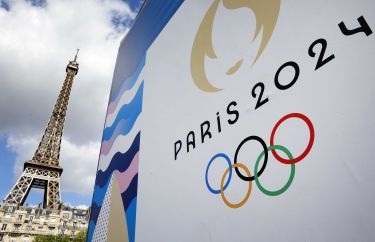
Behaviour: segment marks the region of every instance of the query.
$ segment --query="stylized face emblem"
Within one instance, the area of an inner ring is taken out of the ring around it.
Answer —
[[[231,10],[241,8],[248,8],[254,12],[256,19],[256,29],[252,41],[255,41],[262,29],[262,39],[256,56],[252,64],[256,62],[266,47],[269,40],[272,34],[278,18],[281,0],[214,0],[203,19],[196,34],[192,49],[191,58],[191,71],[192,77],[197,87],[206,92],[215,92],[223,90],[212,85],[208,80],[205,69],[205,55],[212,59],[216,59],[217,57],[212,42],[212,33],[214,20],[220,1],[222,1],[225,8]],[[238,71],[242,64],[243,59],[239,59],[225,74],[230,75]]]

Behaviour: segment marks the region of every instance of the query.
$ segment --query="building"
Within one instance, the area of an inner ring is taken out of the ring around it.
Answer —
[[[0,206],[0,241],[9,242],[27,242],[32,241],[35,235],[66,235],[72,238],[80,231],[86,231],[88,227],[89,209],[74,208],[69,206],[64,206],[59,210],[45,209],[41,206],[36,207],[24,206],[19,206],[19,207],[12,205],[5,204]]]

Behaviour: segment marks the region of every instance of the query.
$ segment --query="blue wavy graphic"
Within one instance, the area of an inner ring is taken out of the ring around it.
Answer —
[[[89,226],[88,228],[87,241],[92,241],[92,237],[94,232],[95,227],[95,223],[90,220]]]
[[[91,209],[90,220],[89,224],[89,228],[87,237],[91,239],[90,240],[87,241],[91,241],[92,236],[93,236],[95,229],[97,220],[100,212],[101,206],[100,207],[95,204],[92,204]]]
[[[106,183],[114,171],[117,170],[120,172],[124,172],[130,165],[134,157],[137,153],[139,151],[140,141],[140,136],[141,132],[138,132],[138,133],[134,139],[132,144],[129,149],[125,153],[117,152],[113,157],[109,165],[105,171],[99,170],[97,173],[96,186],[103,187]]]
[[[138,176],[138,175],[139,174],[135,175],[130,184],[127,190],[121,194],[122,199],[124,204],[124,205],[126,212],[131,202],[137,195]]]
[[[135,238],[135,234],[136,216],[136,212],[137,198],[135,197],[130,203],[127,210],[126,211],[126,217],[128,228],[128,232],[129,242],[134,242]]]
[[[138,132],[131,145],[129,149],[125,153],[117,152],[113,157],[109,165],[105,171],[98,170],[96,178],[95,189],[92,204],[90,220],[90,226],[93,226],[89,230],[88,237],[92,238],[95,228],[96,224],[106,192],[114,170],[118,170],[119,172],[123,172],[128,169],[135,155],[138,153],[140,144],[140,136],[141,132]],[[137,189],[133,190],[134,177],[129,187],[125,193],[130,189],[134,192],[133,197],[136,196]],[[126,210],[125,203],[123,199],[124,205],[124,209]],[[127,222],[132,223],[132,220]]]
[[[119,134],[116,134],[116,136],[122,134],[120,135],[124,135],[128,134],[134,125],[135,122],[142,110],[143,87],[143,81],[138,89],[136,94],[129,104],[126,104],[122,106],[117,115],[115,120],[111,126],[104,129],[103,136],[102,140],[110,140],[117,126],[120,122],[121,120],[125,120]]]
[[[109,179],[105,182],[104,186],[100,186],[96,185],[94,190],[94,194],[93,198],[92,203],[97,205],[100,206],[102,205],[105,195],[106,192],[110,182],[110,179]]]
[[[122,42],[121,42],[116,63],[112,84],[109,107],[110,113],[114,111],[122,93],[133,88],[145,63],[146,55],[147,50],[157,37],[161,31],[183,2],[183,0],[166,0],[162,1],[156,0],[147,0],[143,6],[132,28]],[[135,154],[139,151],[140,141],[140,131],[127,152],[123,154],[119,152],[114,155],[108,168],[104,171],[99,170],[97,174],[95,193],[99,190],[99,194],[93,199],[87,242],[91,242],[99,213],[101,208],[95,203],[102,203],[104,199],[103,190],[104,185],[108,182],[110,176],[115,169],[121,172],[128,168]],[[143,86],[143,80],[133,100],[128,105],[124,105],[120,110],[112,126],[105,129],[103,133],[103,137],[102,141],[114,140],[118,135],[127,135],[133,127],[136,120],[142,110]],[[132,180],[127,190],[121,194],[126,212],[126,219],[128,224],[129,238],[129,242],[134,242],[135,238],[137,191],[138,173]]]
[[[101,189],[99,186],[95,186],[94,195],[91,208],[91,212],[89,226],[88,234],[88,238],[91,238],[87,241],[91,241],[95,228],[100,211],[109,185],[111,179],[109,179]]]
[[[101,208],[101,205],[97,205],[96,203],[93,203],[91,209],[90,223],[91,222],[95,223],[93,224],[95,225],[97,221]]]
[[[131,89],[133,87],[137,80],[141,72],[144,67],[146,59],[146,55],[144,55],[140,61],[137,68],[133,74],[125,80],[117,94],[112,96],[111,98],[111,102],[117,103],[124,92]]]

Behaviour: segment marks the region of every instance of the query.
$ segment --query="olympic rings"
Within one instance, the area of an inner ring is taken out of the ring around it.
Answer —
[[[260,137],[256,136],[249,136],[243,140],[237,148],[235,153],[234,160],[234,164],[238,163],[237,162],[237,158],[240,148],[241,150],[242,145],[246,143],[247,141],[254,140],[258,141],[262,146],[265,154],[264,162],[259,172],[260,173],[256,175],[259,176],[263,173],[264,169],[265,170],[268,158],[267,146],[266,145],[264,141]],[[237,167],[235,167],[235,170],[237,174],[242,180],[246,181],[250,181],[254,180],[254,176],[249,177],[248,175],[247,177],[242,175]]]
[[[249,198],[252,190],[252,180],[255,180],[258,188],[265,194],[269,196],[277,196],[285,192],[292,184],[295,174],[295,164],[305,158],[313,146],[315,134],[313,125],[309,118],[302,114],[298,113],[291,113],[281,118],[276,124],[272,130],[270,138],[270,145],[268,149],[263,139],[257,136],[249,136],[242,141],[237,148],[234,157],[233,166],[230,159],[225,153],[219,153],[213,156],[208,163],[206,170],[205,177],[206,184],[209,191],[215,194],[219,194],[220,193],[223,200],[226,205],[231,208],[238,208],[244,205]],[[294,158],[289,150],[283,146],[279,145],[274,145],[274,137],[277,129],[283,122],[290,118],[301,118],[307,125],[310,132],[310,136],[308,145],[302,154]],[[286,184],[281,188],[279,190],[273,191],[268,190],[260,184],[259,178],[265,169],[268,159],[268,152],[270,151],[276,159],[282,163],[290,165],[291,169],[289,178]],[[237,162],[238,153],[244,143],[251,140],[256,140],[263,146],[263,150],[258,157],[255,163],[254,176],[251,176],[250,170],[243,164]],[[243,180],[249,183],[249,187],[244,199],[237,203],[231,203],[225,196],[224,192],[231,180],[232,176],[232,168],[234,168],[238,176]],[[222,177],[219,190],[216,190],[211,187],[208,181],[208,171],[213,160],[220,157],[224,158],[228,162],[228,167],[225,171]],[[276,152],[276,150],[280,150],[288,156],[288,159],[281,158]],[[262,166],[258,173],[259,163],[264,155],[264,161]],[[244,170],[247,176],[245,176],[237,169],[240,168]],[[229,172],[228,180],[224,183],[226,177]]]
[[[295,172],[295,163],[291,164],[291,171],[290,176],[287,182],[281,189],[274,191],[272,191],[268,190],[261,185],[256,172],[258,169],[258,167],[260,160],[265,153],[263,151],[259,156],[255,164],[255,171],[254,173],[255,181],[259,189],[260,190],[265,194],[271,196],[276,196],[281,194],[285,192],[290,186],[294,178]],[[284,152],[288,157],[292,161],[293,157],[289,150],[284,147],[280,145],[276,145],[268,147],[267,151],[272,151],[278,149]]]
[[[277,122],[272,131],[270,139],[270,145],[273,146],[274,144],[274,137],[277,129],[281,124],[281,123],[290,118],[299,118],[306,122],[310,132],[310,136],[308,145],[302,154],[295,158],[290,160],[285,159],[281,157],[277,154],[275,150],[272,150],[272,153],[275,158],[279,161],[285,164],[293,164],[298,162],[305,158],[310,151],[313,145],[315,134],[313,125],[311,121],[305,115],[298,113],[291,113],[283,117]]]
[[[252,183],[251,181],[247,182],[249,183],[249,187],[247,192],[243,200],[236,204],[229,202],[225,196],[223,186],[225,178],[227,174],[227,173],[231,171],[231,168],[227,168],[227,169],[224,173],[221,182],[220,189],[220,193],[223,200],[226,205],[231,208],[238,208],[244,205],[250,196],[252,189]],[[246,166],[244,164],[240,163],[236,163],[232,165],[233,168],[237,168],[239,167],[243,169],[249,178],[251,176],[250,172]]]
[[[209,191],[215,194],[219,194],[221,192],[220,189],[216,190],[212,188],[209,184],[208,179],[208,171],[211,164],[215,159],[221,157],[225,159],[228,163],[229,167],[229,176],[227,181],[224,187],[222,188],[225,190],[229,184],[230,181],[232,176],[232,166],[230,158],[225,154],[221,153],[219,153],[217,154],[211,158],[206,169],[205,178],[206,184]]]

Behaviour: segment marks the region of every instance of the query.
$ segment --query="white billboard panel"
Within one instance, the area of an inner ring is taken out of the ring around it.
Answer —
[[[89,235],[89,240],[100,241],[119,233],[126,234],[129,241],[370,241],[375,239],[374,187],[375,161],[372,154],[372,139],[375,135],[375,111],[372,106],[375,101],[375,74],[372,68],[375,58],[375,2],[368,0],[355,1],[227,0],[193,0],[185,2],[171,1],[163,4],[159,1],[146,2],[132,29],[121,45],[115,71],[99,163]],[[111,220],[111,210],[124,214]]]

